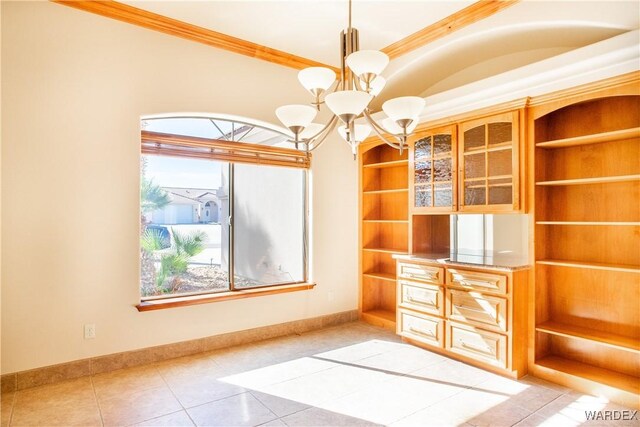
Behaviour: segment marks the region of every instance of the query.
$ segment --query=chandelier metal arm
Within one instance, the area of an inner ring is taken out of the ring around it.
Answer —
[[[330,128],[333,129],[338,118],[336,116],[332,116],[330,120],[326,123],[322,129],[321,129],[315,134],[309,137],[304,139],[304,142],[311,144],[321,135],[325,132]]]
[[[368,91],[363,88],[360,83],[360,79],[352,73],[353,86],[358,90],[363,92],[367,92],[368,94]]]
[[[388,144],[395,147],[395,148],[399,148],[400,144],[390,143],[383,134],[386,134],[391,136],[395,139],[402,143],[406,142],[406,136],[401,134],[394,134],[390,133],[376,122],[369,112],[367,108],[363,113],[364,116],[367,121],[372,127],[379,137],[385,141]]]
[[[387,131],[378,125],[373,118],[372,118],[367,110],[364,111],[364,116],[367,121],[372,127],[374,131],[381,140],[388,145],[395,149],[399,150],[401,155],[406,146],[406,135],[401,135],[389,134],[400,142],[394,143],[389,141],[384,135]]]
[[[329,93],[333,93],[339,90],[343,90],[343,81],[341,80],[336,79],[336,81],[332,84],[333,88],[330,87],[326,92],[325,96]]]
[[[327,125],[325,129],[318,134],[317,134],[315,138],[309,140],[308,149],[309,152],[313,151],[319,147],[326,140],[328,136],[333,130],[337,124],[337,118],[338,117],[334,116]]]

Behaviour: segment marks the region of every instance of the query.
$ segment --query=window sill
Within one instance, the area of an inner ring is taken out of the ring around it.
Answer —
[[[143,301],[135,307],[140,312],[157,310],[216,302],[238,299],[249,298],[269,295],[282,293],[286,293],[314,289],[315,283],[299,283],[295,284],[281,285],[274,286],[210,294],[175,297]]]

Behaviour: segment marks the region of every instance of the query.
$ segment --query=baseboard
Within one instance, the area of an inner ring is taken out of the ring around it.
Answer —
[[[13,373],[5,374],[0,377],[0,387],[2,394],[77,378],[156,362],[242,344],[250,343],[272,338],[301,333],[354,321],[358,319],[358,310],[353,310],[328,315],[222,334],[198,339],[100,356]]]

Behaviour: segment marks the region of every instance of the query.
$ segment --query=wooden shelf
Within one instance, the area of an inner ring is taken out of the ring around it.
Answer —
[[[372,220],[365,219],[364,221],[363,219],[363,223],[391,223],[408,224],[408,220],[384,220],[380,219]]]
[[[637,201],[640,184],[638,161],[640,150],[640,94],[637,77],[627,86],[608,87],[587,96],[585,90],[566,99],[555,98],[547,104],[533,105],[530,111],[533,149],[528,152],[534,157],[531,169],[536,181],[528,200],[534,205],[534,234],[530,246],[534,253],[536,272],[530,299],[530,315],[535,333],[529,351],[534,359],[529,371],[534,375],[586,393],[604,397],[611,401],[640,408],[640,373],[638,366],[640,351],[637,302],[640,298],[640,253],[637,248],[640,229],[640,212]]]
[[[381,309],[375,309],[362,312],[362,318],[369,323],[382,326],[391,329],[395,329],[396,320],[396,316],[395,312],[389,310]]]
[[[396,276],[397,275],[383,272],[370,272],[368,273],[363,273],[364,278],[365,277],[369,277],[373,278],[392,282],[396,283]]]
[[[599,331],[573,325],[559,323],[551,321],[548,321],[536,326],[536,331],[560,336],[584,340],[601,344],[607,346],[622,350],[640,353],[640,340],[628,337]]]
[[[564,180],[546,181],[542,181],[536,182],[536,185],[543,186],[551,186],[574,185],[599,184],[602,183],[627,182],[632,181],[640,181],[640,175],[624,175],[622,176],[614,176],[598,177],[590,178],[570,179]]]
[[[589,226],[640,226],[640,222],[618,222],[596,221],[536,221],[536,225],[566,225]]]
[[[363,168],[387,168],[403,166],[407,166],[408,164],[408,160],[404,159],[405,160],[399,160],[386,162],[367,164],[363,164]]]
[[[360,152],[361,166],[359,170],[359,178],[361,195],[359,205],[359,227],[360,253],[358,270],[359,274],[359,312],[361,320],[374,325],[395,331],[395,322],[396,293],[395,281],[396,261],[392,255],[408,253],[410,215],[408,199],[410,190],[408,169],[409,163],[407,150],[401,158],[395,150],[380,140],[373,144],[362,146]]]
[[[627,375],[617,372],[572,360],[557,356],[549,356],[535,361],[537,365],[549,369],[604,384],[636,394],[640,393],[640,382],[638,377]]]
[[[566,260],[551,260],[540,260],[536,261],[536,264],[566,267],[577,268],[601,270],[621,272],[640,273],[640,266],[625,265],[619,264],[611,264],[587,262],[572,261]]]
[[[387,253],[391,253],[404,254],[408,252],[406,249],[400,249],[380,248],[367,248],[366,247],[362,248],[363,251],[376,252]]]
[[[370,194],[374,195],[375,194],[392,194],[399,193],[408,192],[408,188],[403,188],[401,189],[395,189],[379,190],[363,191],[363,194],[367,195]]]
[[[613,131],[594,134],[556,140],[541,142],[536,144],[536,147],[545,148],[559,148],[583,145],[617,141],[640,137],[640,127],[626,129]]]

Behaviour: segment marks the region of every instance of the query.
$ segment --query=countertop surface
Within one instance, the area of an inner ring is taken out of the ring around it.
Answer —
[[[514,271],[526,269],[530,268],[527,258],[513,253],[503,253],[487,251],[486,252],[468,253],[427,253],[405,254],[395,254],[393,257],[400,260],[409,260],[431,262],[447,265],[458,266],[481,267]]]

